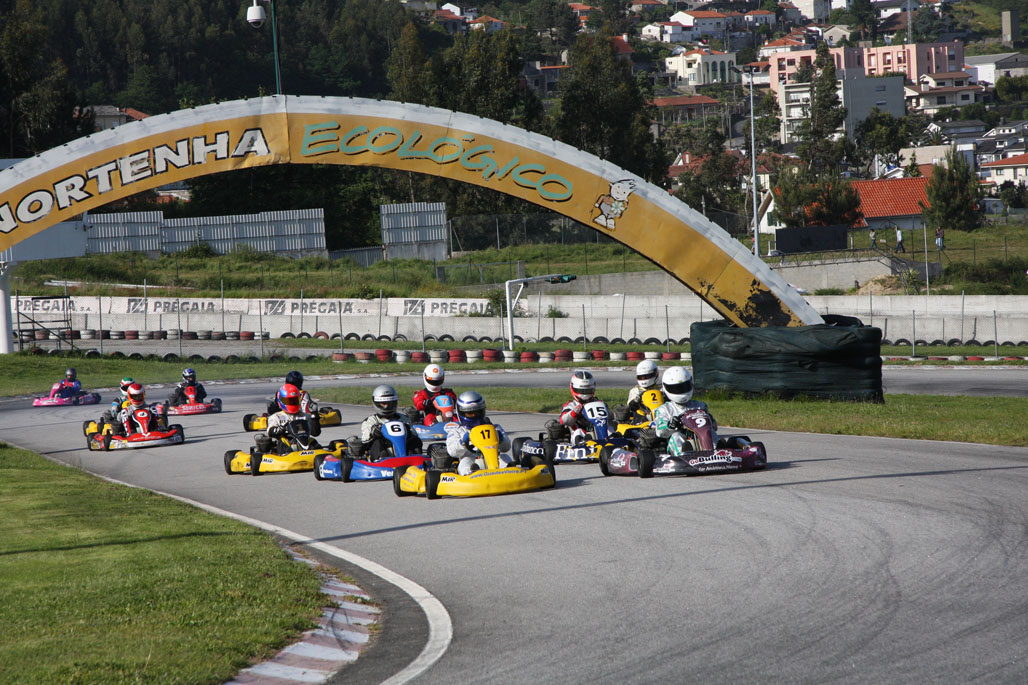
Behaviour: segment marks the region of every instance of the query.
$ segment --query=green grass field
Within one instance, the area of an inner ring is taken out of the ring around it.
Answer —
[[[0,683],[222,683],[250,663],[270,655],[312,626],[329,600],[320,593],[320,577],[311,567],[294,562],[268,534],[143,490],[112,484],[23,450],[0,444]]]

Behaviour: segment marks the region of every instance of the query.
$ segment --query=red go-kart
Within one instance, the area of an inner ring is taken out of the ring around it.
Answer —
[[[196,390],[195,386],[188,386],[183,390],[187,400],[184,404],[174,405],[169,402],[165,402],[161,407],[161,411],[166,415],[188,415],[212,413],[220,413],[222,410],[222,401],[216,397],[206,402],[196,401]]]
[[[87,442],[87,447],[91,450],[102,450],[127,449],[177,444],[184,442],[184,430],[180,424],[167,426],[163,417],[159,416],[153,407],[141,407],[131,411],[128,422],[128,430],[124,434],[114,432],[114,426],[106,421],[86,421],[83,426]]]

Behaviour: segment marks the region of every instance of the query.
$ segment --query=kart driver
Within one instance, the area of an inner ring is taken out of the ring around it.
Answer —
[[[545,427],[549,438],[554,440],[569,439],[572,444],[586,441],[587,432],[592,426],[588,419],[583,412],[585,404],[595,400],[595,392],[596,386],[594,377],[591,372],[584,370],[575,370],[572,375],[570,383],[570,388],[572,399],[563,405],[558,420],[550,420],[546,422]]]
[[[630,391],[628,397],[628,408],[630,413],[645,411],[646,409],[642,403],[642,396],[647,390],[654,389],[657,384],[658,371],[658,367],[655,361],[647,359],[639,362],[636,367],[636,376],[637,384]]]
[[[169,398],[169,404],[173,406],[178,406],[186,404],[188,400],[185,389],[191,386],[195,388],[195,402],[202,403],[207,395],[203,385],[197,382],[195,369],[187,368],[182,371],[182,382],[178,383],[175,389]]]
[[[154,431],[160,428],[158,419],[154,412],[149,411],[145,426],[140,424],[136,416],[135,412],[146,407],[145,389],[139,383],[131,383],[127,389],[127,404],[117,415],[118,420],[112,423],[112,433],[116,435],[128,435],[138,432],[144,433]]]
[[[461,394],[456,403],[458,422],[447,427],[446,445],[448,454],[453,458],[459,460],[456,472],[460,475],[470,475],[473,471],[485,468],[485,463],[481,455],[470,443],[470,430],[476,426],[493,423],[485,416],[486,404],[481,394],[475,391],[466,391]],[[501,427],[494,425],[499,441],[499,464],[500,468],[516,465],[513,458],[504,453],[510,451],[511,441]]]
[[[76,397],[82,393],[81,387],[81,383],[77,380],[75,368],[69,367],[65,372],[65,376],[63,380],[59,381],[57,385],[56,392],[52,393],[52,397],[61,398],[72,398]]]
[[[691,451],[688,432],[682,428],[680,416],[688,410],[701,409],[710,413],[706,403],[691,399],[694,391],[692,373],[684,367],[672,367],[666,369],[662,377],[662,390],[668,401],[655,410],[653,420],[657,436],[668,440],[668,451],[671,455],[679,456],[686,452]],[[716,431],[718,424],[711,414],[712,429]]]
[[[422,441],[415,432],[410,418],[397,411],[398,395],[395,389],[388,385],[379,385],[373,391],[372,398],[376,413],[369,416],[362,422],[359,439],[360,445],[357,450],[357,456],[370,455],[371,461],[376,461],[387,455],[390,443],[382,434],[382,427],[388,421],[398,421],[404,423],[407,429],[406,446],[408,454],[418,454],[422,452]]]
[[[452,389],[442,387],[445,376],[443,368],[437,364],[429,364],[423,371],[424,388],[413,395],[412,400],[415,409],[420,415],[425,425],[430,426],[442,419],[436,415],[433,401],[442,394],[450,397],[455,406],[458,398]]]
[[[110,407],[102,414],[102,421],[113,424],[120,413],[124,409],[129,405],[128,392],[129,387],[135,383],[131,377],[125,377],[119,382],[120,389],[120,393],[119,397],[112,401]]]
[[[311,436],[316,437],[320,435],[321,431],[320,415],[317,406],[306,391],[302,389],[304,379],[302,373],[295,370],[288,372],[284,380],[284,384],[294,386],[300,393],[300,408],[303,413],[308,414],[310,422],[310,432]],[[280,410],[277,396],[268,400],[267,414],[270,416]]]
[[[258,451],[264,454],[280,454],[282,449],[286,449],[285,443],[279,439],[285,432],[285,428],[291,421],[305,417],[301,407],[301,390],[294,385],[286,383],[280,388],[276,395],[276,408],[279,410],[268,414],[266,432],[264,433],[259,432],[255,434],[255,443]]]

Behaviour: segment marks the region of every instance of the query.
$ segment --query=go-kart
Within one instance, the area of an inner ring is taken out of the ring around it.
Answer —
[[[86,437],[87,447],[91,450],[103,450],[128,449],[178,444],[184,442],[184,430],[180,424],[168,426],[164,417],[159,415],[154,406],[146,406],[131,410],[128,414],[129,427],[125,433],[115,432],[115,425],[103,419],[83,422],[83,431]]]
[[[178,405],[171,404],[170,401],[163,403],[163,410],[166,415],[189,415],[211,413],[220,413],[222,410],[222,402],[219,398],[214,398],[207,401],[196,401],[196,387],[191,385],[185,387],[183,391],[186,397],[186,403]]]
[[[423,455],[407,455],[407,441],[408,433],[407,426],[401,421],[387,421],[382,426],[382,437],[389,446],[386,455],[373,460],[352,456],[348,450],[338,456],[319,454],[314,457],[314,475],[317,480],[340,480],[344,482],[351,482],[357,480],[387,480],[393,478],[394,468],[427,464],[428,458]],[[357,438],[351,439],[351,449]]]
[[[260,452],[255,445],[248,450],[226,451],[224,455],[224,466],[227,474],[246,473],[256,476],[261,474],[272,473],[310,471],[314,468],[315,459],[319,456],[328,456],[339,457],[348,448],[344,440],[332,440],[327,447],[322,447],[310,433],[310,423],[307,417],[290,420],[284,427],[281,434],[273,439],[277,451],[271,452]]]
[[[640,441],[652,446],[640,448],[636,451],[614,447],[605,447],[601,452],[599,462],[603,476],[623,475],[647,478],[657,475],[697,475],[709,473],[763,469],[768,464],[764,443],[751,441],[748,436],[739,435],[719,437],[713,428],[712,418],[705,409],[693,409],[685,412],[678,417],[682,430],[688,434],[689,451],[677,456],[668,453],[666,443],[652,435]]]
[[[618,420],[617,432],[630,439],[639,437],[645,429],[650,427],[655,410],[663,404],[663,394],[658,390],[647,390],[642,395],[640,400],[643,406],[634,413],[630,413],[628,407],[623,405],[615,408],[615,415]]]
[[[470,443],[480,454],[486,466],[467,475],[460,475],[451,468],[444,470],[434,467],[422,466],[396,467],[393,476],[394,491],[397,496],[424,495],[428,499],[437,499],[445,496],[456,497],[469,497],[515,493],[554,487],[556,483],[555,469],[552,462],[538,457],[523,457],[520,465],[501,467],[499,459],[499,435],[492,424],[484,424],[471,428],[470,433]]]
[[[33,399],[32,406],[37,407],[68,406],[97,404],[100,400],[100,393],[80,391],[77,395],[68,397],[62,397],[58,395],[63,386],[63,382],[59,381],[52,386],[49,397],[38,397]]]
[[[584,404],[583,413],[590,425],[585,437],[573,443],[568,439],[554,439],[546,433],[540,433],[537,441],[526,437],[516,438],[513,443],[512,452],[515,456],[522,455],[542,457],[555,463],[593,463],[598,460],[600,451],[606,446],[629,448],[634,445],[630,440],[610,430],[610,414],[605,402],[595,400]]]
[[[412,408],[408,412],[408,417],[412,418],[415,432],[424,441],[446,440],[446,428],[456,420],[453,401],[449,395],[441,394],[433,399],[434,412],[437,418],[436,422],[431,425],[423,425],[421,413]]]
[[[317,420],[320,427],[341,425],[342,421],[340,412],[336,409],[328,406],[320,407],[315,402],[310,402],[306,411],[310,414],[317,414]],[[244,430],[249,432],[266,430],[268,413],[262,414],[245,414],[243,417],[243,424]]]

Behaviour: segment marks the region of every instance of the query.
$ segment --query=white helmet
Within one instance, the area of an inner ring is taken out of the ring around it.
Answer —
[[[650,388],[656,385],[658,372],[658,368],[656,362],[649,359],[638,362],[636,369],[636,377],[639,387],[644,388]]]
[[[395,412],[397,407],[399,398],[397,392],[392,386],[386,385],[379,385],[373,391],[373,403],[379,416],[384,417],[392,416]]]
[[[584,403],[590,401],[594,398],[596,387],[595,380],[591,372],[584,370],[575,370],[572,375],[570,386],[571,393],[574,399]]]
[[[693,395],[693,380],[691,372],[686,367],[671,367],[664,371],[662,378],[662,389],[665,395],[673,402],[679,404],[683,404],[689,401]]]
[[[436,392],[442,388],[445,376],[445,373],[442,367],[437,364],[430,364],[423,370],[423,377],[425,388],[430,392]]]

